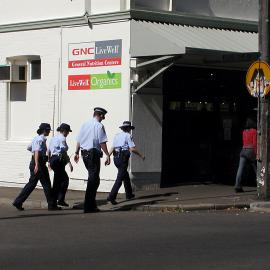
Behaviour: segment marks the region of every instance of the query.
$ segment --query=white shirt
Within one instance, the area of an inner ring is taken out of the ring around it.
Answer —
[[[97,148],[100,152],[101,150],[100,144],[103,143],[107,142],[107,138],[105,130],[103,124],[102,124],[95,118],[93,118],[93,119],[83,124],[78,135],[76,139],[79,144],[80,144],[80,148],[84,150],[89,150],[93,148]]]
[[[121,150],[129,150],[131,148],[135,147],[135,143],[133,141],[131,134],[123,131],[115,135],[113,142],[113,148],[121,148]]]
[[[33,153],[36,151],[42,152],[40,153],[45,156],[46,156],[47,149],[46,142],[46,137],[42,134],[43,135],[38,135],[34,137],[31,143],[26,149]]]
[[[66,142],[66,138],[63,134],[59,133],[52,138],[50,142],[49,149],[51,155],[58,155],[60,154],[68,151],[68,146]]]

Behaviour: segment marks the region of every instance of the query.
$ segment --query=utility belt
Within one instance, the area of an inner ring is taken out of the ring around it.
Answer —
[[[51,158],[55,157],[55,156],[59,158],[60,162],[64,163],[65,165],[69,163],[70,162],[70,158],[67,154],[67,152],[63,152],[65,153],[57,153],[52,155]]]
[[[86,150],[82,149],[81,151],[81,155],[85,158],[91,157],[90,156],[94,153],[92,152],[97,153],[98,157],[101,158],[103,157],[103,152],[99,150],[96,148],[90,148],[92,149]]]
[[[128,161],[128,160],[130,156],[130,151],[128,150],[124,150],[121,148],[115,148],[113,152],[113,156],[116,158],[118,158],[123,159],[121,160],[125,162]]]

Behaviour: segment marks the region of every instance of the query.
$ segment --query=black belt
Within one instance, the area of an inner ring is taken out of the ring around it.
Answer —
[[[96,148],[92,148],[88,150],[82,149],[81,148],[81,152],[82,156],[88,156],[92,150],[93,150],[97,151],[100,157],[104,156],[103,155],[103,152]]]

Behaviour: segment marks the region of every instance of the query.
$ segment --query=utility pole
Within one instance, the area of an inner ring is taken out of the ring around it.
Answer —
[[[257,179],[258,195],[259,199],[270,199],[270,152],[269,154],[270,146],[270,121],[269,117],[270,107],[270,100],[268,95],[264,97],[258,98],[258,155],[259,157],[257,173]],[[261,56],[260,60],[270,63],[270,44],[269,40],[270,32],[269,22],[270,18],[270,5],[269,0],[259,0],[259,51]]]

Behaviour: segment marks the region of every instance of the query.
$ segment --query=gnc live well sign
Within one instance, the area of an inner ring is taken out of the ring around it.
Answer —
[[[122,42],[121,38],[116,40],[112,40],[77,43],[70,43],[68,47],[68,68],[72,74],[68,75],[68,90],[88,90],[111,89],[117,89],[121,88],[122,75],[116,67],[122,65]],[[116,72],[115,67],[118,71]]]
[[[122,55],[122,40],[111,40],[107,41],[86,42],[82,43],[73,43],[69,44],[69,53],[68,68],[80,68],[95,67],[114,66],[121,65]]]

